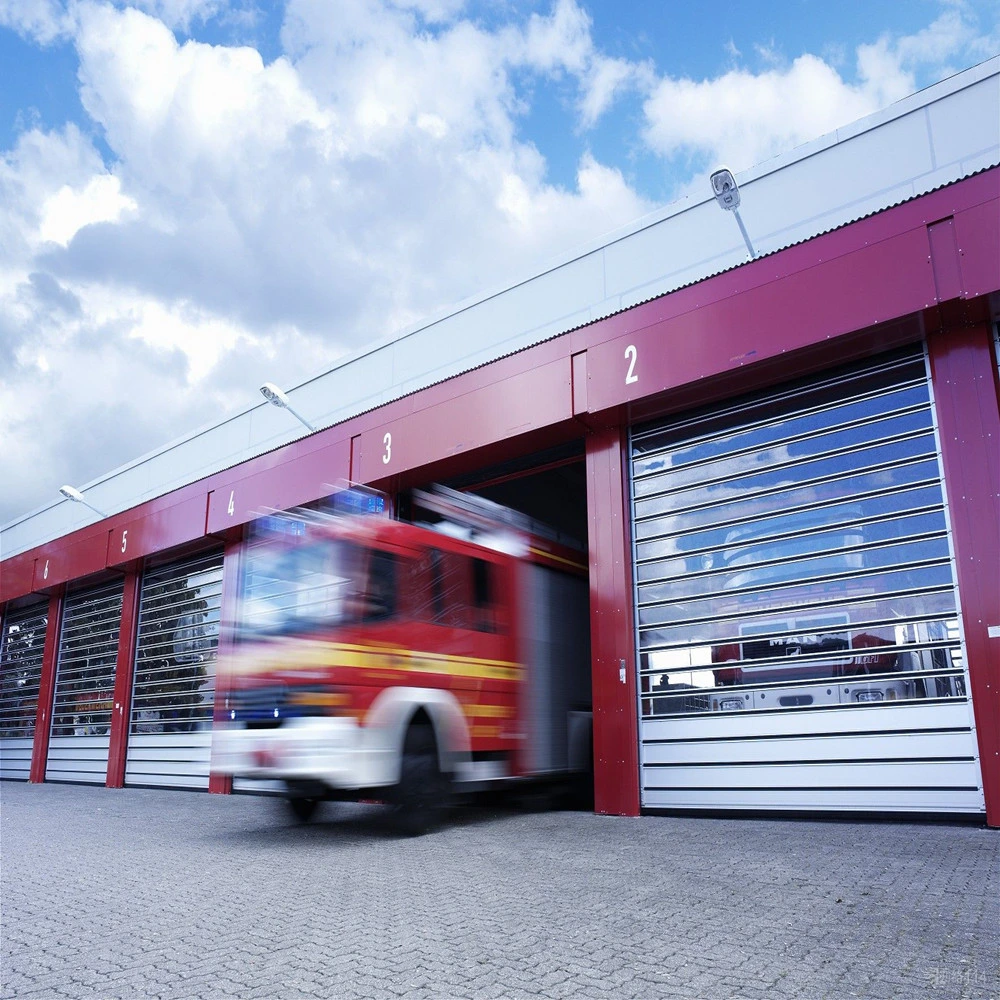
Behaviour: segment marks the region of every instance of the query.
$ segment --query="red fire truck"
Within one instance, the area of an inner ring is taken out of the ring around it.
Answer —
[[[234,776],[281,781],[295,817],[306,821],[322,799],[377,799],[389,802],[402,829],[417,834],[436,824],[452,790],[526,779],[561,779],[589,772],[591,711],[587,578],[584,554],[557,541],[525,517],[483,499],[438,487],[412,496],[426,522],[408,523],[384,515],[297,510],[263,517],[255,523],[245,562],[242,607],[231,660],[219,667],[226,694],[214,738],[214,769]],[[337,495],[339,509],[383,507],[382,498],[353,490]]]

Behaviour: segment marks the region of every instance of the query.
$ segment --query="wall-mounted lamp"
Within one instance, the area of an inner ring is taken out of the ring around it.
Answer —
[[[278,407],[289,410],[302,424],[308,428],[310,432],[315,432],[317,428],[294,409],[285,393],[273,383],[267,382],[260,386],[260,391],[267,401]]]
[[[64,497],[70,500],[81,503],[96,513],[103,518],[110,516],[86,500],[80,491],[69,485],[64,485],[59,488],[59,493]]]
[[[734,214],[741,233],[752,259],[755,259],[757,255],[743,223],[739,212],[740,200],[740,193],[734,175],[727,167],[719,167],[710,177],[714,195],[721,208]]]

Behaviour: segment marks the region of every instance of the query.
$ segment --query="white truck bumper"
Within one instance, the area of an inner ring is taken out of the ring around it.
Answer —
[[[220,728],[214,733],[212,770],[219,773],[248,778],[294,781],[299,780],[319,780],[333,788],[349,790],[393,784],[398,778],[392,767],[395,756],[379,737],[378,733],[359,726],[354,719],[337,717],[319,717],[288,720],[284,725],[271,729]]]

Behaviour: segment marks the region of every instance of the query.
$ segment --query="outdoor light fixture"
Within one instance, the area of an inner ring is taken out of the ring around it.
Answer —
[[[755,259],[757,255],[743,223],[739,212],[740,200],[739,189],[733,174],[728,168],[720,167],[710,177],[714,195],[720,207],[727,211],[733,211],[741,233],[752,259]]]
[[[69,485],[64,485],[59,489],[59,493],[66,498],[83,504],[103,518],[110,516],[86,500],[80,491]]]
[[[288,409],[311,433],[316,431],[316,427],[295,410],[287,396],[284,392],[273,383],[267,382],[260,386],[260,391],[267,401],[280,408]]]

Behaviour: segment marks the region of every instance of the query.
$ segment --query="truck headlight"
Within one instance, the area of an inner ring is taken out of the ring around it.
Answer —
[[[856,692],[856,698],[858,702],[877,702],[885,700],[885,693],[881,690],[875,690],[870,689]]]
[[[729,711],[742,710],[744,707],[744,701],[742,697],[736,696],[729,696],[731,697],[712,698],[712,705],[713,711]]]

